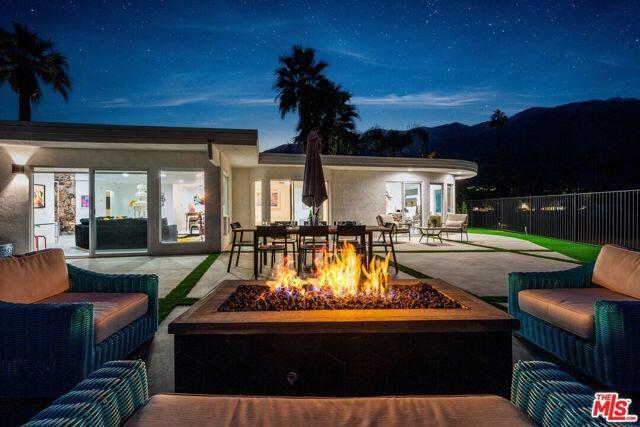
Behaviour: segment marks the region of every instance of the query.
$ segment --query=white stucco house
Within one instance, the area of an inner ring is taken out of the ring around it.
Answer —
[[[204,253],[224,250],[230,243],[232,221],[250,226],[279,221],[305,221],[310,211],[301,202],[304,155],[260,152],[257,130],[78,124],[0,121],[0,243],[13,243],[16,253],[49,247],[62,247],[68,256],[102,256],[145,253],[150,255]],[[322,156],[329,197],[320,214],[328,222],[353,220],[375,225],[376,215],[393,213],[400,220],[415,225],[425,225],[431,215],[445,216],[455,211],[455,182],[477,175],[477,164],[465,160],[350,156]]]

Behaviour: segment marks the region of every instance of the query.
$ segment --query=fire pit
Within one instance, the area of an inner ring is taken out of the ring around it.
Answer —
[[[253,285],[240,285],[217,310],[224,312],[251,311],[283,311],[316,310],[411,309],[430,309],[463,308],[461,304],[426,283],[421,282],[414,285],[391,286],[387,296],[375,294],[359,294],[340,297],[331,293],[317,292],[312,291],[303,293],[296,290],[290,291],[279,290],[273,291],[269,286]]]
[[[358,256],[347,251],[341,256],[319,261],[313,279],[301,279],[284,263],[271,281],[225,281],[169,325],[169,332],[175,335],[175,376],[176,392],[225,394],[351,396],[405,394],[489,393],[507,395],[510,383],[511,361],[511,332],[518,323],[514,318],[455,287],[438,279],[416,280],[389,280],[387,274],[388,260],[375,260],[367,269],[361,268]]]

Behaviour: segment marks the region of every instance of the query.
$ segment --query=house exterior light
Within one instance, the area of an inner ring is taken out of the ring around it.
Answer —
[[[25,167],[24,165],[12,164],[12,173],[15,174],[25,174]]]

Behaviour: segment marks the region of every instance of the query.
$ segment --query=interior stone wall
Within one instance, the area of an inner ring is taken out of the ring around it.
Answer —
[[[54,179],[57,183],[56,212],[56,220],[59,224],[61,233],[73,233],[75,229],[76,217],[76,193],[75,174],[71,173],[54,173]]]

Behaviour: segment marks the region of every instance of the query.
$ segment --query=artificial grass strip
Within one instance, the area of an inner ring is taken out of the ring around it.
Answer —
[[[198,282],[206,272],[213,264],[218,257],[220,253],[215,253],[208,256],[197,266],[173,289],[164,297],[159,299],[159,322],[162,322],[177,305],[191,305],[197,301],[197,298],[187,298],[187,296],[191,290]]]
[[[470,228],[468,233],[479,234],[497,235],[522,239],[570,257],[582,263],[587,263],[594,262],[601,249],[601,246],[572,242],[548,237],[532,235],[517,232],[479,228]]]
[[[416,278],[428,279],[432,278],[432,277],[421,272],[401,264],[400,263],[396,264],[392,261],[390,261],[389,264],[390,269],[396,267],[397,264],[397,269],[400,271]]]

